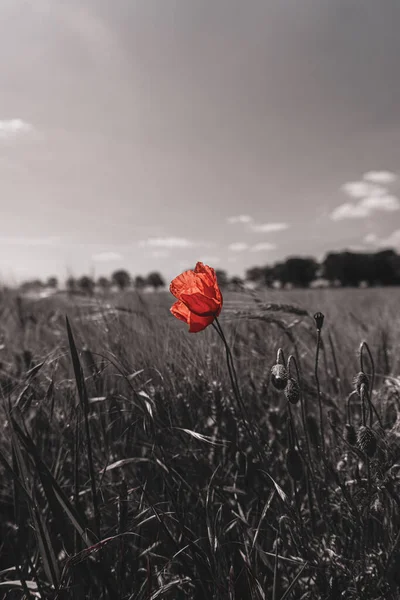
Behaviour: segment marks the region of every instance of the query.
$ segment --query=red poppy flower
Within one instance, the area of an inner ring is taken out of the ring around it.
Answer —
[[[189,325],[189,332],[198,332],[204,329],[214,321],[215,317],[218,317],[222,309],[223,299],[217,281],[215,270],[201,262],[197,262],[195,269],[183,272],[182,274],[173,279],[170,285],[170,291],[178,300],[170,309],[172,314],[177,318],[185,322]]]

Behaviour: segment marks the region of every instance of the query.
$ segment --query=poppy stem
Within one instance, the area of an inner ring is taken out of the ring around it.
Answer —
[[[223,342],[225,347],[228,370],[232,385],[233,390],[239,407],[243,423],[261,459],[260,448],[254,434],[245,418],[245,407],[241,395],[232,353],[230,349],[224,333],[217,317],[215,317],[215,323],[214,327]]]

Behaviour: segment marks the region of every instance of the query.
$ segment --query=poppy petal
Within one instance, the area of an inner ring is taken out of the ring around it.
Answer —
[[[189,310],[199,316],[214,316],[218,313],[219,314],[221,308],[221,304],[217,300],[213,298],[209,298],[198,292],[193,293],[182,293],[180,297],[181,301],[185,303]]]
[[[190,290],[199,291],[196,285],[197,278],[192,270],[189,270],[182,273],[173,279],[170,284],[170,291],[175,297],[179,298],[182,292],[187,292]]]
[[[214,269],[200,262],[198,262],[194,271],[192,270],[186,271],[179,275],[171,281],[170,288],[170,292],[177,298],[180,300],[182,293],[191,294],[198,292],[209,298],[215,298],[222,306],[222,296],[217,281]]]
[[[193,313],[190,313],[189,332],[192,333],[196,333],[203,330],[208,326],[215,320],[213,316],[204,317],[197,315]]]
[[[178,300],[178,301],[174,303],[172,307],[170,308],[170,312],[177,318],[182,321],[188,324],[189,324],[190,320],[190,312],[187,306],[182,302]]]

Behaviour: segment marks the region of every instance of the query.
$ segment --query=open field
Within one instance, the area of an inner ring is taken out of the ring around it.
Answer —
[[[73,299],[60,295],[38,300],[18,297],[10,292],[0,294],[0,376],[2,433],[0,443],[0,589],[6,598],[114,598],[142,600],[194,598],[233,599],[397,599],[400,593],[400,312],[400,288],[226,293],[220,322],[233,355],[244,411],[232,390],[223,343],[212,327],[193,335],[169,313],[171,296],[165,293]],[[289,397],[274,387],[270,374],[280,347],[286,360],[291,354],[291,375],[299,385]],[[325,316],[317,360],[317,330],[313,315],[320,310]],[[66,315],[72,328],[68,336]],[[364,344],[361,365],[359,347]]]

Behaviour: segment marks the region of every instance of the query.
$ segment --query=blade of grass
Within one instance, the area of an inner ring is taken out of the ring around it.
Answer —
[[[95,471],[93,461],[92,447],[91,440],[89,422],[89,405],[88,396],[86,388],[83,370],[80,362],[73,335],[68,318],[66,316],[66,322],[69,344],[76,382],[80,402],[83,409],[85,429],[88,463],[94,514],[95,524],[95,533],[100,540],[101,530],[101,519],[96,484]]]

